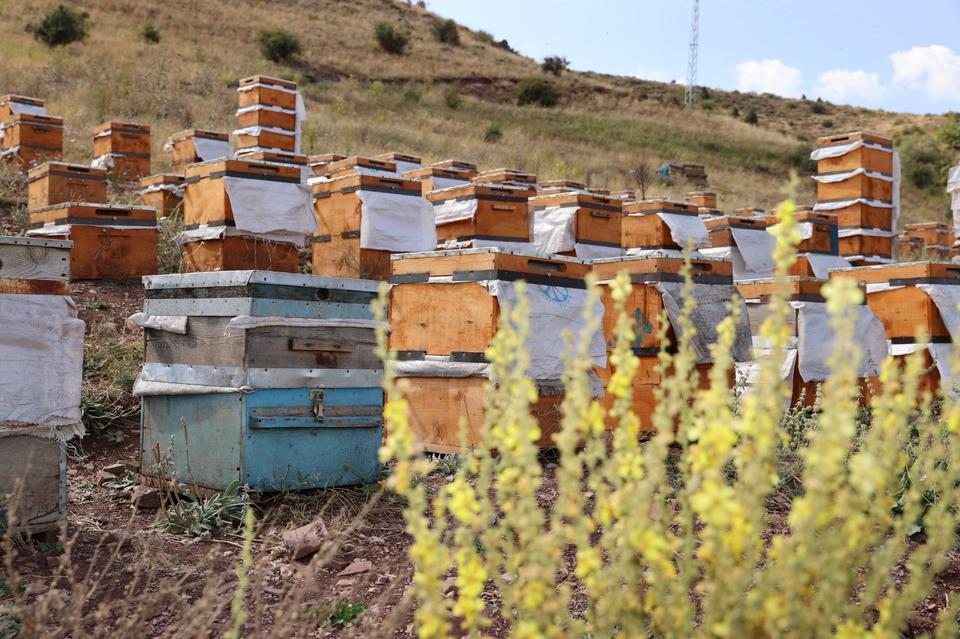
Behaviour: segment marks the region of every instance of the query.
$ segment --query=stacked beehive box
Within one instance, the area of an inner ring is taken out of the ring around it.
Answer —
[[[773,251],[776,244],[776,238],[767,232],[768,221],[761,217],[729,215],[706,218],[703,223],[708,230],[709,247],[699,249],[703,255],[721,259],[726,259],[732,261],[732,273],[734,281],[758,279],[771,277],[774,267]]]
[[[790,275],[803,277],[828,278],[829,271],[838,268],[849,268],[850,262],[839,254],[839,239],[838,216],[831,213],[824,213],[807,210],[800,210],[795,215],[796,226],[801,239],[796,248],[797,257],[789,272]],[[772,215],[768,220],[768,231],[773,229],[777,221]]]
[[[455,170],[468,172],[476,174],[478,173],[478,167],[476,163],[458,159],[448,159],[430,164],[429,166],[435,168]]]
[[[421,157],[408,154],[395,152],[389,152],[374,156],[373,159],[391,162],[395,165],[395,170],[398,175],[402,175],[411,171],[415,171],[422,168],[422,159]]]
[[[138,180],[149,175],[151,171],[151,140],[150,127],[146,125],[117,122],[107,122],[97,127],[94,132],[94,159],[91,165],[96,168],[107,169],[109,174],[121,180]]]
[[[449,249],[496,247],[520,250],[533,250],[530,235],[529,198],[538,192],[532,185],[518,186],[501,183],[479,183],[479,175],[472,184],[450,187],[429,192],[426,197],[433,205],[433,214],[435,219],[438,248]]]
[[[302,124],[306,117],[306,112],[295,82],[264,76],[253,76],[240,81],[238,89],[239,107],[236,113],[239,128],[233,132],[237,139],[238,154],[245,150],[261,150],[300,153],[300,133]]]
[[[24,171],[45,161],[55,161],[62,158],[64,119],[48,115],[43,100],[23,96],[7,95],[0,98],[0,160],[11,163],[19,169]]]
[[[537,175],[513,169],[503,168],[480,172],[473,180],[476,184],[486,185],[491,184],[505,186],[511,186],[521,188],[528,188],[538,190]]]
[[[539,183],[538,195],[553,195],[559,193],[576,192],[590,193],[594,191],[589,190],[585,184],[574,180],[564,179],[555,179],[553,180],[546,180]]]
[[[159,474],[220,491],[237,481],[257,491],[308,489],[375,481],[380,473],[377,453],[382,437],[382,366],[375,352],[375,328],[370,303],[376,296],[376,283],[262,271],[229,271],[145,277],[144,312],[129,319],[145,329],[145,363],[134,390],[142,399],[140,467],[143,474]],[[158,469],[157,460],[170,457],[172,464]]]
[[[952,379],[951,364],[952,340],[960,336],[960,314],[957,305],[960,300],[960,266],[945,263],[915,262],[909,263],[854,268],[830,271],[830,278],[845,277],[853,278],[866,284],[867,304],[883,324],[889,348],[889,354],[895,357],[902,357],[923,349],[930,370],[921,378],[921,391],[942,389],[946,393],[956,384]],[[917,342],[917,332],[923,332],[930,341],[926,345]]]
[[[403,174],[404,179],[420,181],[423,196],[432,191],[470,184],[473,177],[477,175],[476,171],[463,170],[452,168],[442,168],[434,166],[429,166],[407,172]]]
[[[525,279],[530,307],[530,334],[526,344],[530,358],[530,377],[536,382],[540,395],[531,408],[540,425],[542,446],[550,446],[551,436],[558,429],[563,392],[561,379],[564,367],[557,341],[566,329],[578,336],[582,331],[586,296],[584,279],[590,267],[575,258],[541,256],[492,248],[393,256],[390,301],[390,348],[398,352],[397,374],[411,380],[405,397],[410,404],[411,424],[426,451],[453,452],[461,448],[459,425],[461,418],[466,420],[467,446],[478,446],[484,438],[485,390],[491,369],[484,355],[496,332],[499,313],[516,301],[516,279]],[[606,366],[602,335],[598,332],[592,341],[591,354],[595,365],[600,369]]]
[[[317,229],[308,189],[303,185],[301,167],[258,161],[220,159],[188,166],[185,178],[183,249],[183,271],[188,272],[247,269],[259,269],[294,272],[299,271],[299,250]]]
[[[695,205],[667,200],[656,199],[624,203],[622,208],[621,245],[628,254],[642,255],[653,252],[678,256],[689,248],[696,251],[707,246],[709,241],[707,228],[699,216],[699,208]]]
[[[17,530],[34,535],[56,536],[66,523],[66,441],[83,434],[80,404],[83,351],[84,322],[79,320],[68,290],[70,242],[6,236],[0,239],[0,467],[0,495],[13,495],[12,503],[0,506],[0,519],[14,524]],[[22,481],[22,491],[14,490],[18,481]]]
[[[949,257],[955,240],[953,232],[947,225],[935,222],[904,225],[904,230],[898,238],[902,249],[900,253],[901,258],[909,255],[914,259],[945,259]]]
[[[788,318],[789,341],[781,374],[791,388],[790,407],[801,401],[806,406],[814,405],[817,395],[817,388],[830,374],[828,360],[833,350],[834,334],[821,292],[825,279],[795,276],[789,278],[788,302],[791,308]],[[859,367],[861,402],[865,404],[869,401],[871,391],[877,390],[879,367],[888,354],[883,324],[866,305],[857,308],[853,314],[853,335],[863,350]],[[743,282],[737,287],[745,301],[754,342],[755,360],[737,369],[748,390],[756,381],[757,371],[763,357],[769,356],[770,348],[760,338],[760,327],[770,314],[768,303],[775,290],[775,282],[771,279]]]
[[[105,170],[86,166],[59,162],[48,162],[30,169],[28,173],[28,207],[32,210],[67,202],[107,202],[107,176]]]
[[[326,175],[326,166],[333,162],[339,161],[347,158],[344,155],[335,153],[328,153],[326,154],[317,154],[308,156],[308,165],[313,176],[321,176]]]
[[[537,251],[547,254],[573,255],[586,259],[591,259],[621,255],[623,251],[620,246],[622,200],[596,195],[583,191],[546,189],[529,198],[531,241]]]
[[[164,145],[164,150],[171,154],[171,169],[174,173],[183,175],[188,165],[201,162],[230,157],[232,153],[228,135],[224,133],[198,129],[192,129],[174,133]]]
[[[73,249],[70,254],[70,275],[74,280],[110,279],[119,280],[134,279],[157,271],[157,233],[156,210],[151,207],[116,205],[82,202],[65,202],[33,210],[28,215],[30,225],[29,236],[73,241]]]
[[[141,179],[139,184],[140,188],[139,192],[141,205],[155,208],[159,217],[166,217],[172,214],[182,203],[184,195],[184,176],[179,174],[158,174]]]
[[[817,182],[817,201],[814,211],[835,213],[839,220],[839,254],[855,265],[881,264],[894,261],[894,243],[899,212],[899,161],[890,139],[867,133],[858,132],[843,135],[820,138],[810,158],[817,161],[818,173],[814,178]]]
[[[612,350],[616,339],[617,315],[608,283],[621,272],[628,271],[633,289],[625,304],[625,313],[632,318],[636,339],[632,350],[641,360],[633,383],[633,409],[644,429],[652,429],[656,403],[655,392],[669,372],[662,370],[657,356],[662,345],[658,340],[661,320],[665,310],[670,326],[667,332],[671,351],[675,349],[682,331],[680,324],[684,280],[681,274],[684,259],[667,256],[627,256],[594,260],[589,264],[601,287],[604,308],[603,327],[606,347]],[[691,274],[697,306],[691,318],[696,330],[692,340],[696,355],[696,364],[701,388],[707,388],[712,362],[708,347],[717,340],[716,327],[728,313],[728,306],[738,299],[733,284],[732,269],[730,261],[713,259],[691,259]],[[751,359],[749,326],[745,313],[741,314],[731,355],[736,362]],[[607,366],[597,368],[600,379],[606,384],[614,370],[608,359]],[[612,407],[612,398],[605,397],[606,408]],[[608,427],[616,426],[608,416]]]

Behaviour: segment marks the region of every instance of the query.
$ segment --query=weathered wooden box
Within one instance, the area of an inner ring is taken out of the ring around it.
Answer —
[[[479,173],[473,180],[475,184],[516,186],[523,188],[532,188],[536,190],[538,186],[537,181],[537,175],[514,169],[504,168],[500,168]]]
[[[116,122],[107,122],[97,127],[94,132],[94,154],[96,163],[109,169],[109,174],[124,180],[137,180],[150,174],[151,160],[151,140],[150,127],[146,125]]]
[[[374,156],[373,159],[382,160],[394,163],[396,172],[401,175],[410,171],[416,170],[422,167],[422,157],[398,152],[388,152]]]
[[[171,155],[171,171],[182,175],[190,164],[213,160],[223,157],[228,157],[231,153],[229,137],[226,133],[195,129],[174,133],[164,147]]]
[[[70,256],[73,243],[69,241],[41,238],[13,237],[0,237],[0,280],[6,283],[7,287],[14,286],[13,280],[30,280],[30,284],[40,287],[47,286],[50,290],[41,291],[48,294],[70,294],[64,283],[70,279]],[[41,292],[38,288],[35,292]]]
[[[31,169],[28,173],[28,208],[35,209],[66,202],[106,202],[107,196],[106,171],[88,166],[56,162],[49,162]]]
[[[452,187],[430,192],[426,197],[434,205],[438,242],[442,245],[460,243],[479,241],[498,244],[505,248],[529,243],[530,238],[528,198],[537,194],[537,190],[531,185],[520,187],[503,184],[477,183],[478,178],[474,178],[474,184]]]
[[[159,174],[140,179],[140,205],[156,208],[158,217],[166,217],[170,215],[182,204],[184,176],[177,174]],[[72,200],[76,201],[101,201],[99,200]]]
[[[295,82],[267,76],[259,75],[241,79],[237,90],[239,106],[243,107],[260,104],[278,107],[292,110],[296,108],[297,85]]]
[[[65,446],[57,440],[26,435],[0,436],[0,465],[4,469],[0,476],[0,497],[10,496],[11,502],[5,505],[0,501],[0,522],[4,522],[33,536],[45,536],[56,538],[66,521],[67,502],[66,469],[67,458]]]
[[[380,474],[377,453],[382,435],[381,364],[375,352],[375,335],[369,303],[376,294],[373,282],[256,271],[237,271],[146,277],[145,313],[137,321],[145,330],[145,363],[135,390],[143,399],[141,439],[141,472],[155,474],[158,454],[173,461],[165,472],[207,488],[222,489],[237,480],[259,491],[307,489],[375,481]]]
[[[621,247],[629,249],[660,250],[682,251],[687,248],[676,241],[673,220],[685,220],[684,226],[697,226],[705,244],[707,240],[707,233],[703,223],[699,221],[698,207],[691,204],[662,200],[647,200],[643,201],[624,203],[622,210],[621,233]]]
[[[476,171],[467,171],[450,168],[443,168],[431,166],[409,171],[403,174],[404,179],[420,181],[422,193],[425,197],[430,191],[469,184],[472,178],[476,175]]]
[[[17,95],[5,95],[0,97],[0,121],[6,120],[12,116],[22,113],[28,113],[40,115],[46,115],[45,102],[41,99]]]
[[[852,171],[859,168],[889,175],[893,174],[893,145],[889,138],[864,132],[855,132],[819,138],[814,155],[828,155],[817,160],[818,174],[826,174]]]
[[[7,117],[3,123],[3,136],[0,145],[0,159],[13,165],[19,170],[26,171],[30,168],[48,161],[58,161],[62,158],[63,138],[63,119],[45,115],[36,115],[24,112]]]
[[[72,279],[130,279],[157,272],[157,230],[155,209],[148,207],[69,202],[48,207],[29,212],[30,236],[68,239],[73,242],[70,271]]]
[[[587,252],[593,247],[620,249],[622,214],[622,201],[581,191],[562,190],[551,193],[547,190],[547,194],[543,191],[529,199],[531,238],[534,245],[540,252],[568,255],[580,255],[580,245],[590,245],[584,248]],[[557,230],[562,224],[567,226],[566,232],[561,233]],[[585,254],[581,257],[590,257]]]

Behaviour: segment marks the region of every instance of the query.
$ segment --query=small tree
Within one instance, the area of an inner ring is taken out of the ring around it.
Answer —
[[[522,106],[530,104],[534,104],[545,107],[553,107],[557,105],[562,94],[560,88],[553,83],[545,80],[537,79],[525,79],[518,84],[517,93],[518,104]]]
[[[151,44],[155,44],[161,42],[161,36],[159,32],[152,23],[143,24],[140,34],[144,41]]]
[[[396,55],[400,55],[404,53],[409,42],[409,36],[387,23],[380,22],[375,25],[374,35],[379,47],[385,52]]]
[[[751,108],[748,112],[744,119],[745,122],[752,125],[758,125],[758,116],[755,109]]]
[[[451,19],[446,20],[440,20],[436,21],[431,24],[431,30],[437,41],[453,46],[460,46],[460,37],[457,23]]]
[[[28,24],[25,31],[32,33],[37,40],[43,42],[49,47],[61,46],[75,42],[81,42],[87,38],[87,20],[90,15],[86,12],[80,12],[67,8],[62,4],[46,13],[42,21],[38,25]]]
[[[271,30],[263,30],[258,33],[257,39],[263,56],[270,61],[278,63],[285,63],[290,60],[293,56],[300,53],[302,49],[301,44],[298,38],[287,30],[281,29],[275,29]]]
[[[545,57],[541,67],[544,72],[553,74],[553,75],[558,77],[569,67],[569,62],[565,57],[559,56],[550,56]]]
[[[631,167],[624,171],[625,177],[633,183],[640,195],[640,199],[646,199],[647,190],[652,183],[656,174],[654,165],[650,160],[648,156],[642,155],[633,163]]]

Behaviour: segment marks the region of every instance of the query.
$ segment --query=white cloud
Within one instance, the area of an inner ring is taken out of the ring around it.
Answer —
[[[909,50],[892,53],[890,57],[894,70],[894,82],[904,87],[924,90],[930,98],[937,99],[960,100],[960,56],[948,47],[941,45],[932,45],[924,47],[914,47]]]
[[[738,90],[747,92],[770,93],[786,97],[799,97],[802,93],[802,72],[798,69],[786,65],[778,59],[767,59],[759,61],[753,60],[743,62],[735,66],[738,78]]]
[[[887,90],[881,83],[879,74],[866,72],[862,70],[835,69],[823,72],[818,77],[815,94],[829,101],[841,103],[849,103],[853,101],[875,101],[886,96]]]

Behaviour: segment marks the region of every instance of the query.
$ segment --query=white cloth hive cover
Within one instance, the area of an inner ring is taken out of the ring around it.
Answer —
[[[119,156],[112,153],[108,153],[97,157],[92,160],[90,166],[97,169],[108,170],[114,168],[115,165],[114,158]]]
[[[576,214],[579,207],[575,205],[551,206],[532,210],[530,222],[532,242],[538,251],[547,254],[554,254],[574,250],[575,246],[575,228]]]
[[[461,186],[469,183],[469,180],[464,180],[438,176],[434,176],[432,179],[433,188],[436,190]]]
[[[302,128],[307,119],[307,113],[304,101],[300,93],[297,91],[295,106],[296,113],[295,128],[295,154],[301,154]]]
[[[147,328],[169,332],[176,334],[185,335],[187,331],[188,316],[161,316],[159,315],[149,316],[140,311],[127,318],[127,327],[134,327]]]
[[[687,248],[688,241],[692,241],[692,248],[696,249],[708,246],[708,230],[699,216],[667,213],[656,214],[666,223],[670,230],[672,240],[683,249]]]
[[[18,115],[24,114],[29,115],[44,116],[48,115],[47,109],[43,106],[39,106],[15,101],[10,101],[6,103],[12,113]]]
[[[829,184],[841,182],[862,174],[874,179],[891,182],[895,179],[892,176],[881,173],[868,170],[862,167],[859,167],[853,170],[845,172],[833,173],[822,175],[814,175],[813,179],[819,183],[824,184]]]
[[[750,269],[744,260],[739,250],[736,246],[727,246],[723,247],[712,247],[704,248],[699,251],[703,256],[718,259],[730,260],[733,268],[733,277],[734,281],[740,281],[760,279],[764,279],[772,277],[772,269],[767,269],[759,271],[754,271]]]
[[[318,228],[309,191],[298,183],[278,182],[226,176],[223,180],[237,229],[256,234],[284,234],[305,236],[316,232]]]
[[[437,242],[436,229],[434,218],[434,208],[431,203],[419,195],[406,195],[375,191],[359,190],[358,196],[362,204],[360,236],[360,247],[364,249],[373,249],[400,252],[419,252],[435,250]]]
[[[195,152],[200,161],[207,161],[217,159],[230,157],[232,153],[231,146],[228,141],[199,137],[192,138],[194,146]]]
[[[828,379],[830,372],[828,361],[834,347],[834,335],[825,303],[805,302],[791,302],[791,306],[799,311],[797,328],[798,336],[798,365],[802,381],[818,381]],[[866,306],[858,306],[853,311],[854,328],[853,335],[862,350],[861,357],[857,371],[860,377],[878,375],[880,363],[886,358],[888,350],[883,324],[875,314]]]
[[[960,311],[957,306],[960,302],[960,286],[956,285],[930,284],[917,284],[918,288],[926,293],[934,302],[951,337],[956,338],[960,328]]]
[[[776,246],[776,238],[764,229],[743,229],[734,227],[730,229],[733,240],[748,271],[755,273],[771,273],[775,267],[773,253]]]
[[[906,343],[904,344],[889,344],[889,354],[894,357],[907,356],[924,349],[928,351],[939,373],[941,390],[955,395],[956,391],[952,381],[952,353],[953,345],[949,343],[932,343],[928,344]]]
[[[478,239],[458,240],[446,240],[437,244],[437,250],[456,250],[482,248],[498,248],[509,250],[531,253],[538,253],[537,249],[529,242],[517,242],[492,239]]]
[[[844,268],[850,268],[851,264],[845,259],[837,255],[831,255],[812,253],[804,254],[814,273],[814,276],[819,279],[828,279],[830,270]]]
[[[389,160],[396,165],[396,173],[402,176],[405,172],[416,170],[421,168],[421,164],[413,162],[402,160]],[[442,188],[441,186],[436,188]]]
[[[862,197],[853,199],[823,202],[816,202],[813,208],[814,211],[831,211],[846,208],[855,204],[862,203],[875,208],[895,208],[892,202],[877,200]]]
[[[691,317],[696,333],[692,341],[697,357],[697,364],[712,362],[709,346],[717,341],[717,326],[729,313],[728,306],[736,301],[740,306],[740,313],[734,343],[731,349],[732,360],[744,362],[751,359],[751,335],[748,315],[745,306],[733,285],[693,284],[692,294],[697,303]],[[678,340],[682,338],[682,329],[679,323],[682,314],[684,283],[660,282],[654,286],[661,292],[665,309]]]
[[[66,440],[83,433],[80,410],[83,343],[85,324],[76,317],[76,308],[68,296],[0,294],[0,324],[4,327],[0,334],[0,437],[21,434]]]
[[[623,248],[619,247],[600,245],[581,243],[575,243],[575,249],[576,257],[587,260],[608,258],[622,256],[626,253]]]
[[[951,207],[953,219],[954,232],[960,237],[960,164],[949,169],[948,171],[947,190],[951,197]]]
[[[530,360],[529,378],[536,380],[561,380],[565,369],[561,336],[564,331],[570,331],[577,340],[585,327],[583,316],[588,294],[586,290],[544,285],[527,284],[526,295],[530,308],[529,322],[530,330],[526,345]],[[515,306],[517,300],[516,283],[499,280],[480,282],[507,307]],[[602,331],[598,330],[591,338],[589,351],[595,367],[606,367],[606,349]],[[599,318],[603,316],[603,305],[598,301],[593,311]]]
[[[453,199],[442,202],[438,202],[433,205],[435,222],[436,225],[440,225],[471,219],[475,217],[478,207],[477,199],[471,198],[470,199],[462,200]]]
[[[819,147],[813,150],[810,156],[811,160],[818,161],[822,159],[839,157],[858,149],[862,147],[866,147],[882,151],[892,152],[892,149],[878,144],[861,140],[857,140],[846,144],[842,144]]]

